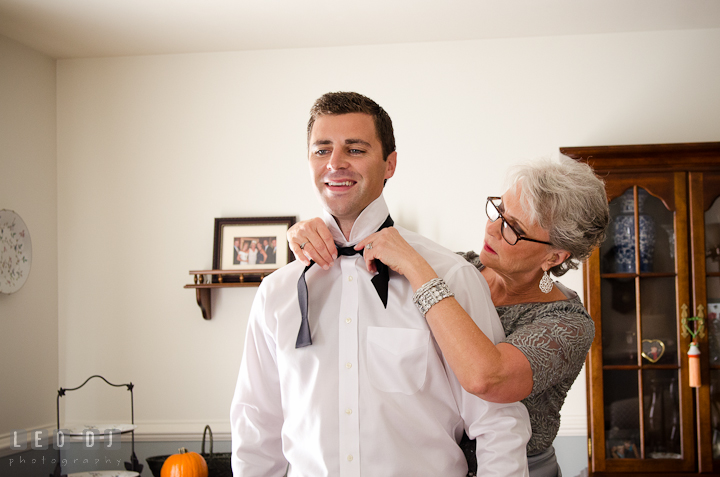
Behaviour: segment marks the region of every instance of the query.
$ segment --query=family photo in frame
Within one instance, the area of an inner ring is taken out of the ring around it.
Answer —
[[[234,271],[244,271],[262,273],[266,274],[285,265],[294,259],[288,245],[286,235],[287,231],[295,222],[295,217],[285,217],[225,218],[215,218],[213,265],[213,270]],[[231,277],[226,277],[224,281],[230,281]]]

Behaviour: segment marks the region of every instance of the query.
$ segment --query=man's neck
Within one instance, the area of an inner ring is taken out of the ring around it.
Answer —
[[[327,208],[325,210],[325,220],[332,217],[338,230],[333,227],[333,232],[336,241],[343,241],[347,243],[358,242],[371,233],[375,232],[384,219],[388,215],[387,207],[380,196],[369,204],[356,214],[341,214],[337,215]],[[342,234],[342,238],[339,236],[338,231]],[[376,227],[372,226],[378,221]]]
[[[349,242],[352,229],[356,219],[338,219],[337,217],[333,216],[340,229],[344,236],[347,241]]]

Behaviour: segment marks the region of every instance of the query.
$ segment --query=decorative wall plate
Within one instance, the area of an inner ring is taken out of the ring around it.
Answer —
[[[16,292],[22,287],[29,275],[32,261],[32,246],[29,232],[23,220],[14,212],[3,208],[0,212],[0,293],[9,294]]]
[[[663,355],[665,351],[665,347],[664,343],[660,340],[654,339],[642,339],[642,356],[651,363],[655,363],[660,360]]]

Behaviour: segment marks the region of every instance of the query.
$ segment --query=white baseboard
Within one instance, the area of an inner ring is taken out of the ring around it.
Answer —
[[[47,430],[50,438],[52,441],[52,430],[56,428],[56,423],[51,423],[32,428],[24,429],[27,433],[25,436],[16,436],[16,432],[12,431],[6,433],[0,434],[0,457],[1,457],[19,452],[18,450],[13,449],[16,438],[19,444],[25,444],[27,450],[30,448],[31,436],[37,431]]]
[[[213,436],[213,440],[218,442],[231,440],[230,424],[229,420],[209,422],[205,421],[149,421],[136,421],[135,442],[201,441],[205,425],[210,425]],[[563,415],[558,435],[562,437],[587,437],[587,417],[583,415]],[[16,453],[12,448],[14,437],[13,432],[0,435],[0,457]],[[43,430],[48,430],[52,440],[52,432],[56,427],[55,423],[25,430],[29,432],[27,441],[29,449],[29,437],[34,431]],[[128,441],[132,438],[128,433],[122,436],[122,441]],[[73,427],[73,423],[68,423],[67,427]]]
[[[203,432],[206,425],[210,426],[214,441],[231,441],[230,423],[229,419],[226,421],[217,421],[213,422],[201,421],[188,421],[180,422],[158,421],[146,421],[138,422],[135,432],[135,438],[136,442],[159,441],[178,441],[183,440],[198,441],[202,440]],[[209,435],[206,440],[209,442]]]
[[[210,425],[214,442],[231,441],[230,425],[229,420],[212,422],[200,421],[172,422],[168,421],[136,421],[135,442],[201,441],[205,426]],[[0,435],[0,457],[21,452],[12,448],[16,438],[15,433],[11,431]],[[31,437],[35,431],[47,430],[51,446],[53,432],[56,428],[56,423],[24,430],[28,433],[23,437],[27,451],[31,448],[30,443]],[[121,437],[123,442],[129,442],[132,438],[130,434],[125,434]],[[65,423],[64,426],[75,427],[82,424],[76,423]],[[209,435],[206,440],[209,446]]]
[[[562,415],[561,420],[561,424],[557,435],[560,437],[587,437],[587,416],[583,414],[581,415]]]

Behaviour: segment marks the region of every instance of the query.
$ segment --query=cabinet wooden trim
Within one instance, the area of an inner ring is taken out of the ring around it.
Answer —
[[[693,219],[691,225],[691,253],[693,257],[693,289],[694,293],[692,306],[695,314],[700,304],[707,309],[707,275],[705,257],[706,247],[704,229],[704,214],[712,205],[717,195],[710,192],[720,190],[720,174],[711,174],[699,172],[690,172],[689,177],[689,201],[690,215]],[[711,403],[709,383],[710,379],[710,371],[709,366],[702,366],[701,371],[701,381],[704,385],[695,390],[696,426],[696,438],[698,442],[698,462],[700,472],[712,472],[714,465],[712,451],[711,409],[702,403]],[[708,355],[709,351],[707,334],[705,337],[698,337],[698,342],[701,353]]]
[[[603,348],[602,343],[602,321],[593,317],[595,324],[595,336],[586,360],[586,380],[588,388],[587,399],[588,403],[589,423],[588,432],[591,439],[592,451],[589,460],[589,468],[591,472],[605,471],[605,436],[603,392],[603,373],[592,372],[602,367]],[[587,287],[587,292],[585,296],[585,305],[587,310],[601,310],[602,306],[600,280],[600,274],[590,272],[594,269],[600,269],[600,254],[597,248],[588,260],[584,268]]]
[[[687,143],[642,145],[604,146],[578,147],[566,147],[560,148],[560,152],[567,156],[590,164],[596,172],[600,174],[610,171],[619,172],[680,171],[694,171],[717,170],[720,153],[720,142],[706,142],[704,143]]]
[[[681,313],[682,304],[690,304],[690,290],[689,247],[688,241],[689,233],[687,194],[687,172],[674,172],[675,199],[676,207],[674,216],[675,230],[675,267],[677,275],[676,296],[676,319],[677,361],[680,365],[679,390],[680,423],[692,423],[693,409],[693,397],[692,390],[689,386],[688,357],[687,352],[690,342],[690,336],[682,338]],[[681,435],[683,459],[685,463],[681,470],[690,471],[695,468],[696,455],[693,428],[688,425],[681,425]]]

